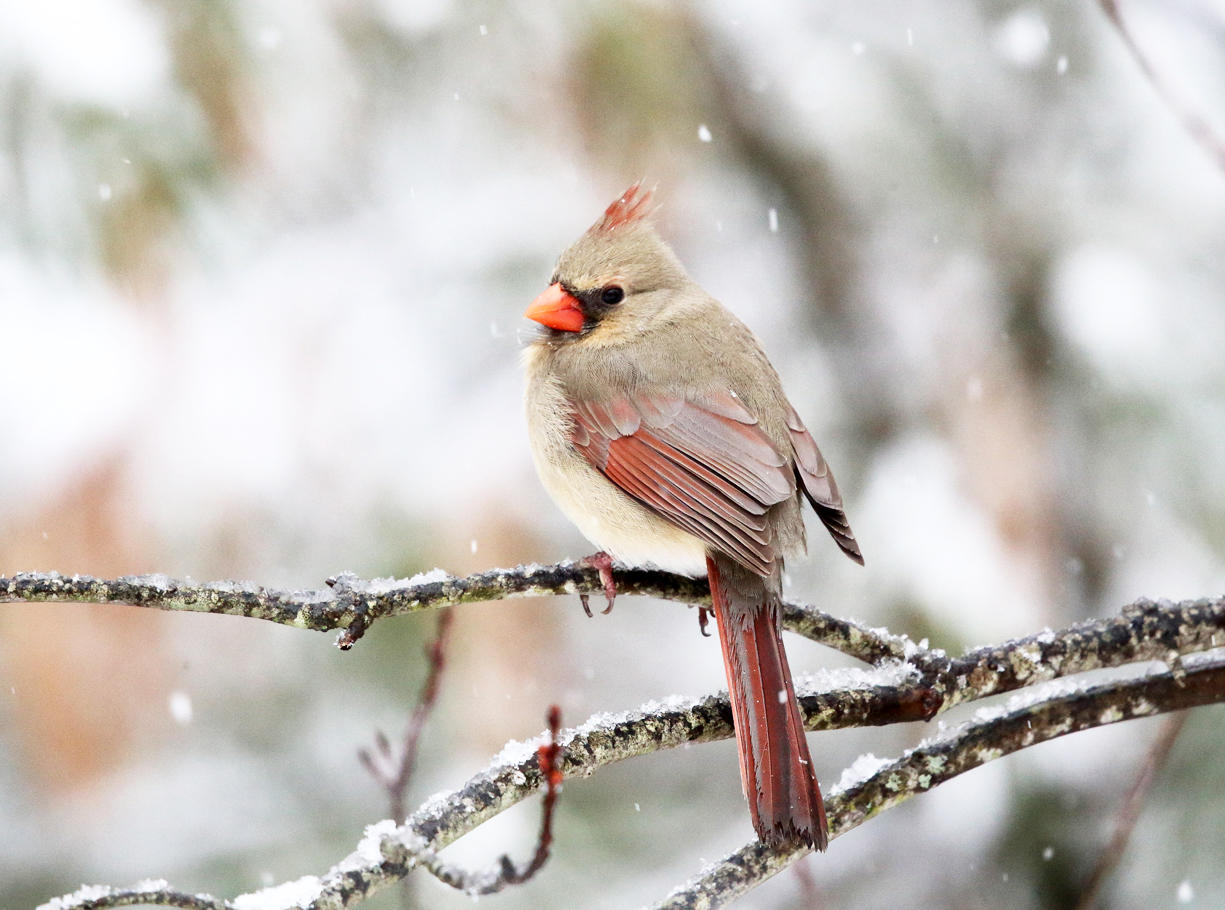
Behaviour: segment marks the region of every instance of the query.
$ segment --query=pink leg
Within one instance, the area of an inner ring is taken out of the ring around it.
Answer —
[[[606,553],[601,551],[580,560],[580,564],[597,569],[607,602],[607,606],[601,613],[606,614],[612,610],[617,592],[612,573],[612,558]],[[579,596],[585,612],[588,617],[592,616],[588,595],[584,593]]]

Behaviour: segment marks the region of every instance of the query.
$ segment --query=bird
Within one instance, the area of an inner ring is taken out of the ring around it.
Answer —
[[[784,391],[780,378],[750,329],[692,279],[654,225],[653,191],[638,181],[608,206],[601,217],[560,255],[548,285],[523,314],[543,327],[524,350],[526,419],[533,460],[543,486],[563,512],[600,551],[594,557],[611,604],[614,593],[612,563],[708,578],[729,692],[743,788],[758,839],[770,846],[798,843],[823,851],[829,842],[826,817],[781,636],[783,560],[806,551],[802,504],[807,499],[841,551],[861,565],[864,561],[830,468]]]

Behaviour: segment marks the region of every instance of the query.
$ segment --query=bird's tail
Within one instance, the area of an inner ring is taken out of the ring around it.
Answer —
[[[742,782],[758,838],[769,844],[800,841],[823,851],[827,845],[827,826],[821,794],[814,773],[781,636],[780,573],[765,579],[721,555],[707,556],[708,575],[723,654],[739,753]]]

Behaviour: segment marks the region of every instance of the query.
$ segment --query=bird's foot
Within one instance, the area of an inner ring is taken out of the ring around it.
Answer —
[[[607,607],[601,612],[606,615],[612,610],[617,592],[616,587],[612,574],[612,559],[606,552],[600,551],[579,561],[581,565],[597,569],[603,588],[603,592],[607,600]],[[580,598],[584,611],[589,618],[593,615],[589,603],[589,596],[585,593],[580,593]]]
[[[713,612],[711,608],[703,606],[698,606],[698,617],[700,633],[704,637],[710,637],[710,633],[708,630],[708,626],[710,615]]]

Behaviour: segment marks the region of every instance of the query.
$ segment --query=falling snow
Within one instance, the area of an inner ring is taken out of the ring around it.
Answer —
[[[175,690],[168,696],[168,705],[171,716],[175,722],[182,726],[190,725],[193,718],[193,705],[191,697],[185,691]]]

